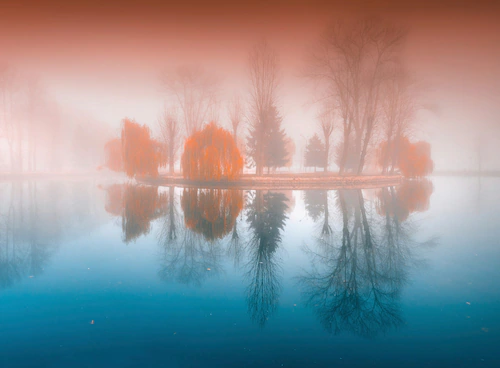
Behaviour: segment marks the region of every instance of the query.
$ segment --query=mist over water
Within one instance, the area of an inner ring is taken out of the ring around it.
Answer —
[[[500,178],[500,4],[492,1],[280,1],[118,1],[4,0],[0,6],[0,367],[500,367],[500,320]]]
[[[395,367],[411,360],[415,366],[444,364],[496,367],[500,358],[493,347],[499,342],[498,295],[498,207],[497,178],[439,178],[432,181],[413,181],[397,186],[366,190],[253,191],[139,186],[82,179],[2,182],[0,257],[1,261],[1,366],[85,366],[93,363],[119,367],[132,361],[137,365],[158,366],[285,365],[296,366],[313,361],[320,365],[364,365],[380,359]],[[280,340],[280,349],[271,348]]]

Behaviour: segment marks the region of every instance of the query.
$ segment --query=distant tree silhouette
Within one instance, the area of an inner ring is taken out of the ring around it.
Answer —
[[[271,105],[266,109],[262,109],[259,116],[260,122],[251,126],[247,140],[247,144],[248,150],[247,155],[249,159],[250,167],[257,166],[257,160],[262,168],[267,167],[268,171],[285,166],[289,160],[289,155],[287,151],[287,137],[283,128],[281,127],[282,119],[277,110],[276,106]]]
[[[162,84],[166,91],[174,100],[179,107],[182,115],[185,131],[185,133],[189,136],[200,130],[203,124],[208,117],[216,101],[218,82],[216,77],[199,66],[189,66],[186,65],[178,67],[174,70],[164,72],[161,78]]]
[[[383,119],[382,132],[382,136],[385,141],[386,148],[383,153],[384,155],[378,158],[379,164],[382,168],[383,173],[393,173],[397,167],[401,151],[404,147],[401,145],[406,137],[412,132],[413,128],[415,115],[417,111],[417,107],[414,96],[415,82],[406,69],[399,61],[387,72],[388,77],[386,82],[382,87],[382,92],[384,97],[381,110]]]
[[[304,155],[305,161],[305,167],[320,167],[324,168],[325,166],[326,154],[325,147],[323,143],[316,133],[308,141]]]
[[[122,143],[120,138],[115,138],[110,140],[106,144],[104,148],[105,152],[105,166],[111,170],[117,172],[124,171],[122,148]]]
[[[291,138],[287,136],[285,140],[285,146],[286,154],[285,165],[283,165],[287,168],[291,168],[293,164],[293,159],[296,152],[296,147],[295,143]]]
[[[327,173],[330,162],[331,146],[332,142],[332,136],[334,128],[334,120],[335,114],[333,109],[325,104],[324,104],[322,109],[318,117],[318,123],[322,136],[323,136],[324,150],[323,167],[325,172]]]
[[[166,108],[166,106],[158,120],[158,125],[159,127],[161,140],[165,148],[166,159],[168,160],[169,171],[170,175],[174,175],[174,167],[178,150],[181,144],[181,127],[178,118],[176,108]]]
[[[234,140],[238,143],[238,132],[239,128],[243,121],[245,114],[245,108],[243,102],[240,97],[236,94],[228,103],[227,109],[229,118],[231,125],[232,132]]]

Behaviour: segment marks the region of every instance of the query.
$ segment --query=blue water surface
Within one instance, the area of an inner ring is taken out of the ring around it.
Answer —
[[[0,182],[0,367],[445,367],[500,367],[500,178],[438,178],[430,180],[411,181],[396,187],[360,190],[320,191],[255,191],[157,187],[112,183],[100,178]]]

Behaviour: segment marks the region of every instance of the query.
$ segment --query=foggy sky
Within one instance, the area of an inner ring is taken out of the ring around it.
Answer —
[[[246,66],[248,52],[253,43],[265,36],[278,51],[282,72],[282,84],[279,93],[286,131],[300,147],[303,143],[301,134],[310,136],[316,109],[310,105],[310,90],[299,76],[304,65],[307,48],[331,20],[374,14],[409,27],[410,31],[406,53],[407,63],[414,70],[422,85],[422,100],[437,107],[420,113],[418,137],[431,142],[436,169],[475,168],[475,146],[478,135],[483,140],[484,154],[491,156],[482,164],[485,169],[500,169],[500,99],[500,6],[497,1],[352,1],[346,6],[344,1],[256,1],[246,2],[224,1],[207,2],[199,1],[112,1],[102,5],[100,1],[10,1],[0,0],[0,58],[23,70],[39,74],[51,93],[62,105],[91,114],[99,120],[108,122],[117,132],[121,119],[127,116],[154,127],[165,97],[158,80],[161,71],[184,63],[201,65],[219,75],[226,95],[236,92],[243,94],[249,90]],[[221,120],[228,120],[222,111]]]

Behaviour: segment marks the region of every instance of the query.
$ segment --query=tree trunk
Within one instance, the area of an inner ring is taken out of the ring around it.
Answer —
[[[324,168],[324,172],[326,173],[328,172],[329,156],[330,145],[329,138],[325,137],[325,155]]]
[[[367,129],[364,140],[359,162],[357,171],[357,175],[361,175],[362,171],[363,171],[367,149],[371,134],[372,128],[373,130],[373,121],[369,121],[367,125]]]
[[[174,163],[175,165],[174,159],[174,155],[173,150],[174,149],[170,148],[169,157],[169,174],[173,176],[174,174]],[[173,147],[172,144],[171,147]]]
[[[344,132],[344,138],[342,154],[340,163],[339,168],[339,175],[343,175],[345,171],[345,167],[347,159],[348,152],[349,146],[349,138],[350,132]]]

